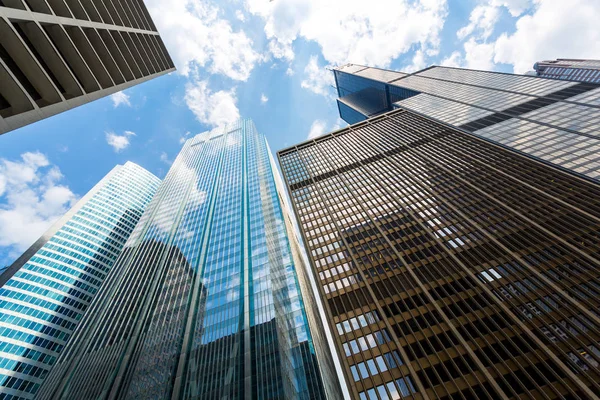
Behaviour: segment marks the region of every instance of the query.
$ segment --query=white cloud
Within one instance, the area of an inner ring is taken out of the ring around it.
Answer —
[[[160,161],[171,166],[172,162],[169,158],[166,152],[162,152],[160,155]]]
[[[235,11],[235,14],[236,18],[242,22],[245,22],[245,17],[244,13],[240,10],[239,9]]]
[[[186,131],[184,135],[185,136],[180,137],[179,142],[180,144],[184,144],[189,136],[191,135],[191,133],[190,131]]]
[[[325,121],[318,119],[314,121],[310,127],[310,132],[309,130],[307,139],[313,139],[322,135],[325,133],[325,128],[326,126]]]
[[[597,58],[600,53],[600,29],[598,29],[598,15],[600,15],[600,2],[596,0],[571,0],[567,3],[559,0],[534,0],[535,8],[532,15],[524,15],[516,23],[516,31],[511,34],[503,34],[497,39],[494,49],[495,54],[494,61],[498,63],[508,63],[513,65],[515,73],[523,73],[531,69],[533,64],[537,61],[545,59],[566,58]]]
[[[268,102],[269,98],[263,93],[262,92],[260,100],[262,104],[264,104]]]
[[[270,50],[274,57],[290,60],[294,58],[293,43],[298,38],[316,42],[321,48],[324,59],[329,63],[337,65],[348,63],[363,64],[387,68],[393,59],[410,50],[411,46],[417,45],[425,51],[438,48],[440,40],[439,36],[447,11],[446,0],[382,0],[375,7],[372,2],[361,0],[279,0],[275,1],[255,0],[246,0],[246,9],[251,13],[262,17],[265,21],[264,31],[270,43]]]
[[[441,61],[440,65],[450,67],[461,67],[463,64],[461,53],[459,51],[455,51],[449,56]]]
[[[226,20],[219,17],[220,11],[218,7],[207,2],[196,0],[150,0],[146,2],[151,15],[180,73],[186,76],[198,66],[207,68],[210,73],[221,74],[236,80],[247,80],[256,63],[261,61],[262,57],[253,48],[253,42],[242,30],[234,31],[230,23]]]
[[[470,38],[464,45],[465,53],[465,61],[464,66],[471,69],[490,70],[494,70],[494,64],[493,60],[494,54],[494,43],[477,43],[474,38]]]
[[[332,90],[331,88],[334,84],[334,80],[333,73],[325,68],[318,65],[317,56],[314,55],[310,57],[309,61],[304,70],[304,73],[306,77],[301,83],[301,87],[309,90],[317,94],[325,96],[332,96]]]
[[[471,11],[469,19],[469,24],[458,30],[457,35],[458,39],[463,40],[474,33],[478,40],[487,40],[493,32],[496,24],[499,20],[502,8],[506,8],[512,17],[517,17],[530,7],[531,0],[484,0]]]
[[[507,8],[510,13],[513,17],[517,17],[520,15],[530,6],[531,0],[491,0],[490,3],[492,5],[498,7],[502,6]]]
[[[130,96],[126,94],[121,91],[120,91],[110,95],[111,99],[115,108],[122,104],[126,106],[131,107],[130,98]]]
[[[312,124],[310,128],[309,135],[308,133],[307,139],[313,139],[322,135],[325,133],[326,126],[326,122],[322,120],[315,120]]]
[[[119,152],[125,149],[129,146],[130,142],[130,137],[135,135],[135,133],[131,131],[125,131],[122,135],[118,135],[110,130],[109,132],[105,132],[106,142],[112,147],[115,152]]]
[[[237,100],[235,88],[225,91],[224,90],[213,92],[209,89],[207,81],[198,80],[193,82],[189,82],[186,86],[185,101],[189,108],[195,115],[198,121],[212,127],[219,127],[236,120],[240,117],[239,111],[236,104]]]
[[[38,152],[28,152],[21,155],[21,160],[11,161],[4,159],[0,159],[0,246],[8,247],[10,253],[16,256],[30,245],[75,203],[76,197],[68,187],[60,184],[63,177],[58,167],[51,166],[46,156]]]
[[[289,76],[293,76],[294,74],[294,70],[290,67],[289,66],[286,70],[286,75]]]
[[[348,124],[338,117],[335,123],[331,127],[327,128],[327,123],[323,120],[318,119],[314,121],[311,125],[307,139],[313,139],[320,136],[324,135],[326,133],[332,132],[338,130],[344,126]]]
[[[459,37],[468,37],[464,44],[464,56],[454,54],[442,62],[478,69],[493,69],[496,63],[512,64],[514,73],[524,73],[530,70],[535,62],[544,59],[567,58],[596,58],[600,51],[600,32],[596,16],[600,14],[600,3],[596,0],[573,0],[568,3],[569,11],[565,12],[565,2],[558,0],[487,0],[485,6],[497,9],[505,6],[513,16],[521,16],[516,20],[514,33],[503,33],[494,41],[488,42],[492,19],[475,19],[476,23],[471,27],[474,21],[472,12],[471,24],[459,31]],[[573,38],[585,38],[585,40],[573,40]],[[477,35],[478,30],[482,30],[481,34]],[[522,14],[527,10],[531,10],[526,14]],[[481,22],[487,20],[490,24]]]
[[[401,69],[403,72],[410,73],[418,71],[425,68],[427,65],[425,59],[425,53],[420,49],[416,51],[412,59],[412,63],[409,65]]]
[[[486,40],[492,33],[496,23],[498,21],[500,14],[499,8],[491,5],[477,5],[472,11],[469,18],[470,23],[457,31],[457,36],[460,40],[464,39],[475,31],[479,31],[480,33],[479,38]]]

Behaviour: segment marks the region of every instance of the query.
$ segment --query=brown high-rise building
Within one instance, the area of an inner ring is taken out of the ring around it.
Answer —
[[[599,399],[600,387],[600,187],[596,183],[401,108],[279,152],[280,162],[308,252],[351,395],[357,399],[581,399]]]

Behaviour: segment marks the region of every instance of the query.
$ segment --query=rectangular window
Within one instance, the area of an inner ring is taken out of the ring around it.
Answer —
[[[383,357],[379,356],[375,358],[376,361],[380,371],[383,372],[387,371],[388,369],[383,359]],[[395,368],[395,363],[394,365],[390,365],[391,368]]]
[[[411,380],[409,376],[404,378],[396,379],[396,383],[399,389],[402,396],[408,396],[412,393],[415,393],[415,390]]]
[[[360,379],[359,374],[358,376],[358,371],[355,365],[350,367],[353,377],[354,381],[359,381]]]
[[[358,368],[360,372],[360,374],[363,379],[367,379],[369,376],[367,369],[364,363],[359,363],[358,366]]]
[[[376,366],[376,365],[373,359],[369,359],[368,361],[367,359],[367,364],[372,375],[377,375],[378,373]]]

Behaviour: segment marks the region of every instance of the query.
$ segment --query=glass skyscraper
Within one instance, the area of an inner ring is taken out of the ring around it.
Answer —
[[[281,184],[266,141],[249,120],[241,120],[221,130],[201,134],[187,141],[125,247],[105,286],[40,392],[40,398],[87,399],[135,399],[158,398],[186,399],[340,399],[341,394],[330,351],[327,346],[309,277],[301,259],[296,234],[286,207]]]
[[[29,399],[33,398],[87,310],[91,300],[95,297],[134,228],[159,186],[160,180],[149,172],[133,163],[128,162],[124,165],[115,167],[62,218],[56,223],[0,276],[0,399]]]
[[[411,74],[406,74],[349,64],[333,69],[339,97],[338,106],[341,118],[352,124],[394,109],[400,108],[418,113],[463,131],[497,143],[594,180],[600,180],[600,137],[597,130],[600,125],[600,84],[581,83],[502,73],[433,66]]]
[[[361,400],[452,399],[598,399],[600,380],[600,185],[596,183],[407,110],[395,110],[278,152],[279,159],[326,310],[352,398]]]

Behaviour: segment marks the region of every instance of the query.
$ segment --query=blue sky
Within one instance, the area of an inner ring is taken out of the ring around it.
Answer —
[[[186,137],[220,126],[240,116],[253,119],[258,129],[266,135],[274,151],[345,125],[337,116],[332,75],[326,68],[349,62],[412,72],[433,64],[522,73],[530,69],[535,60],[561,58],[600,58],[600,30],[597,26],[600,4],[599,0],[570,0],[567,14],[564,0],[331,0],[224,0],[220,1],[188,0],[144,0],[179,71],[0,136],[0,265],[9,264],[49,226],[113,167],[130,160],[163,178]]]

